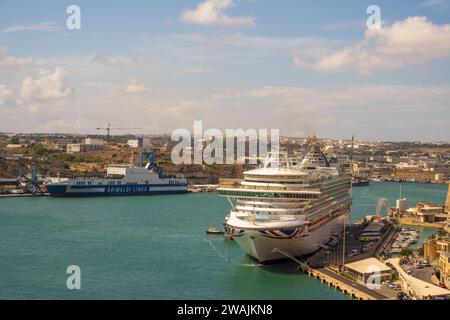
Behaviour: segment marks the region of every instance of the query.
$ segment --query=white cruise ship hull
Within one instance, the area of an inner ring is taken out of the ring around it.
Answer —
[[[287,259],[287,257],[279,251],[288,253],[293,256],[298,257],[304,256],[315,252],[319,249],[321,244],[325,244],[329,242],[333,234],[338,234],[342,232],[344,223],[347,218],[347,215],[341,215],[332,220],[318,229],[295,237],[283,239],[284,238],[272,238],[263,233],[268,230],[244,230],[240,229],[233,231],[233,238],[246,254],[252,257],[262,264],[268,264]]]

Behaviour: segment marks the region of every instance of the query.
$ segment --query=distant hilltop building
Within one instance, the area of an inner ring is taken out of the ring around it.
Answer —
[[[444,213],[444,208],[442,205],[427,201],[417,203],[416,208],[411,208],[407,210],[410,213],[418,218],[419,218],[420,222],[426,222],[430,223],[439,222],[444,222],[448,219],[448,215]]]
[[[393,219],[399,219],[401,218],[412,219],[417,222],[424,223],[440,223],[444,226],[448,220],[450,223],[450,211],[448,210],[450,205],[449,194],[446,201],[446,205],[439,204],[427,201],[418,202],[415,207],[407,209],[408,204],[407,199],[398,199],[395,208],[390,208],[389,213],[389,217]]]
[[[103,139],[86,138],[82,140],[84,141],[80,144],[67,144],[67,154],[80,153],[98,151],[104,150],[105,148],[105,143]]]
[[[86,138],[83,140],[83,144],[88,145],[96,145],[101,146],[105,145],[105,143],[103,139],[90,138]]]
[[[43,143],[45,148],[49,150],[66,150],[68,144],[73,144],[77,142],[77,138],[72,137],[68,136],[57,136],[53,137],[46,137]]]
[[[138,137],[140,138],[128,140],[127,143],[129,147],[134,148],[150,148],[151,146],[150,138],[144,137]]]
[[[21,144],[9,144],[5,147],[8,149],[19,149],[25,146]]]
[[[443,183],[444,181],[444,174],[440,173],[436,174],[435,173],[434,181],[437,183]]]

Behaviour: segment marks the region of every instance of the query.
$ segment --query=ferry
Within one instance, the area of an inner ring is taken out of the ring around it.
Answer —
[[[127,196],[171,194],[177,194],[188,193],[188,185],[184,175],[165,175],[162,169],[156,164],[153,152],[143,152],[140,156],[140,166],[128,164],[116,164],[107,166],[107,173],[105,178],[87,178],[65,179],[52,179],[45,182],[45,186],[52,197],[83,197],[106,196]],[[144,159],[148,157],[148,163],[143,167]]]
[[[217,190],[219,196],[226,197],[231,207],[230,213],[225,218],[225,229],[229,239],[234,239],[246,254],[263,264],[273,263],[291,256],[300,257],[314,252],[332,239],[332,235],[341,233],[348,220],[352,201],[351,190],[351,177],[343,175],[336,168],[331,166],[317,143],[312,141],[310,151],[300,163],[294,163],[285,152],[269,153],[262,167],[244,173],[244,181],[222,181]]]

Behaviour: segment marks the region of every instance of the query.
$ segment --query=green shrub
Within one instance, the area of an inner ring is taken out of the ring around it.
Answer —
[[[37,145],[33,146],[32,151],[33,156],[38,157],[43,157],[48,155],[49,153],[49,151],[41,144],[35,144]]]

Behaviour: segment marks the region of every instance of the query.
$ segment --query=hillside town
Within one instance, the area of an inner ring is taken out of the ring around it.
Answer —
[[[121,164],[132,163],[136,164],[140,150],[151,150],[157,155],[159,163],[167,173],[182,172],[191,184],[217,184],[220,178],[241,178],[244,171],[255,166],[250,164],[242,165],[174,165],[171,161],[171,151],[176,142],[171,141],[171,135],[109,135],[109,130],[107,135],[53,134],[26,134],[0,133],[0,179],[16,179],[23,175],[30,175],[33,168],[39,177],[58,176],[64,177],[77,176],[98,176],[104,174],[106,165],[113,163]],[[375,181],[417,182],[430,183],[447,183],[450,176],[450,142],[372,142],[344,140],[319,139],[321,146],[331,163],[338,163],[342,166],[348,165],[354,174]],[[307,150],[307,138],[296,138],[282,137],[279,144],[291,154],[301,157]]]

